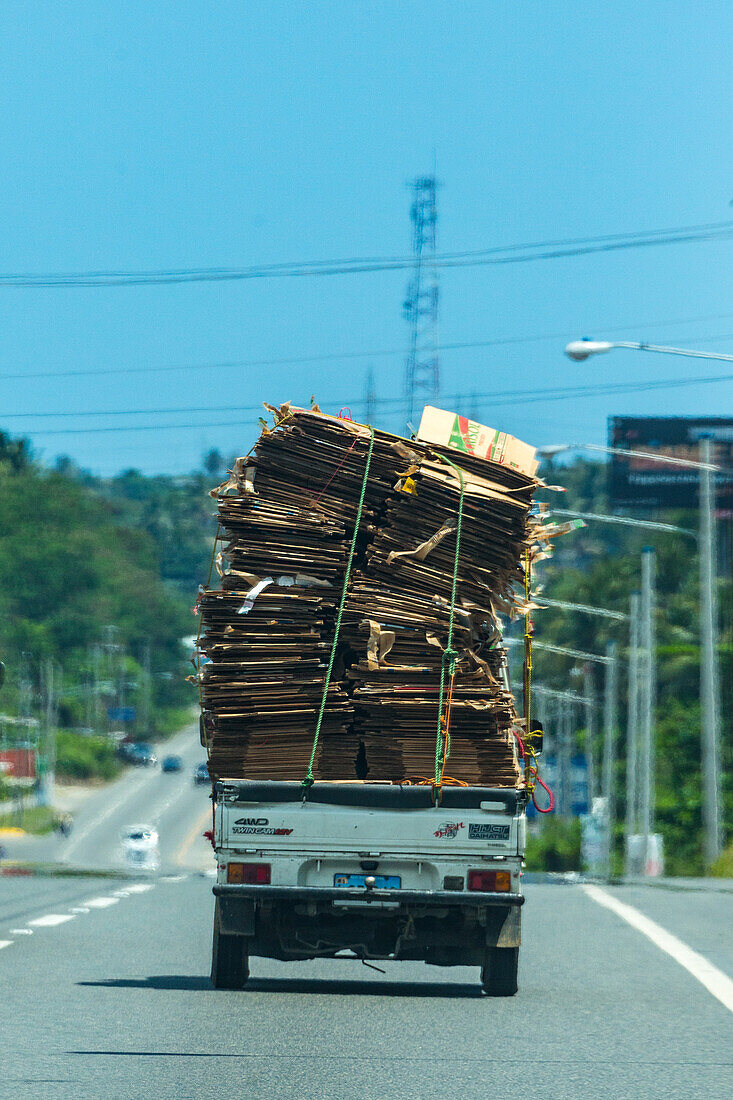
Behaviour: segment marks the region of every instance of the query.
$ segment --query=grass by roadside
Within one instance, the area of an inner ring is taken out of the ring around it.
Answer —
[[[577,818],[570,821],[558,818],[544,822],[541,832],[528,838],[525,857],[527,870],[533,872],[558,872],[581,871],[581,835],[580,822]]]
[[[723,852],[717,861],[711,868],[710,874],[715,877],[728,878],[733,878],[733,844],[731,844]]]
[[[20,828],[25,832],[37,835],[43,835],[49,833],[53,828],[55,813],[50,807],[28,807],[19,812],[15,809],[0,813],[0,830]]]
[[[107,782],[117,776],[121,769],[121,763],[115,754],[114,744],[105,737],[84,736],[70,731],[60,730],[57,735],[56,750],[57,754],[56,769],[58,776],[77,780],[101,779]]]
[[[158,716],[151,736],[152,740],[166,740],[194,722],[198,722],[199,714],[199,708],[197,703],[195,706],[188,705],[184,707],[172,708],[164,712]]]

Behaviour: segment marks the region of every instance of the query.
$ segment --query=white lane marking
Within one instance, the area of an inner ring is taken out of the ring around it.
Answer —
[[[11,945],[13,941],[11,940],[0,940],[0,949],[4,948]]]
[[[11,935],[33,935],[33,930],[29,928],[16,928],[8,930]]]
[[[153,883],[139,883],[128,886],[125,891],[130,894],[139,894],[153,889],[154,885]]]
[[[165,875],[161,877],[161,881],[168,882],[178,882],[184,880],[189,876],[182,874],[177,875]]]
[[[186,793],[189,789],[188,784],[180,784],[177,789],[173,791],[165,801],[157,807],[156,812],[149,822],[153,827],[158,828],[161,819],[174,803],[179,800],[182,794]]]
[[[74,919],[74,916],[70,914],[56,914],[52,913],[29,921],[28,924],[37,927],[52,927]]]
[[[630,905],[619,901],[606,891],[596,886],[588,884],[583,886],[585,893],[600,905],[612,911],[641,933],[684,968],[730,1011],[733,1012],[733,981],[707,959],[655,922]]]
[[[100,909],[108,907],[118,903],[120,899],[118,897],[107,896],[89,899],[85,902],[85,905],[91,908],[96,908]]]
[[[70,912],[75,913],[87,913],[90,911],[88,907],[84,906],[78,906],[70,908]]]

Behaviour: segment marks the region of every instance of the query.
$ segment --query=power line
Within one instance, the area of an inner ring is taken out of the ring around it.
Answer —
[[[79,288],[184,284],[189,283],[238,281],[271,278],[315,277],[403,270],[414,267],[414,257],[357,257],[345,259],[268,264],[234,268],[194,268],[141,271],[106,271],[27,273],[0,273],[0,286],[22,288]],[[733,236],[733,222],[722,222],[660,230],[641,231],[634,233],[505,246],[435,255],[435,268],[454,268],[519,263],[573,257],[595,253],[713,240],[730,240]]]
[[[0,380],[106,376],[162,373],[195,370],[226,370],[363,359],[384,358],[404,355],[404,347],[363,351],[342,351],[308,355],[253,359],[218,361],[206,363],[149,365],[144,367],[122,367],[60,371],[14,372],[0,373]],[[577,335],[577,329],[527,336],[496,337],[472,341],[457,341],[435,344],[435,351],[449,351],[537,343],[553,340],[567,340]],[[708,321],[730,319],[733,313],[722,313],[695,317],[633,322],[610,327],[599,324],[592,324],[585,327],[603,336],[626,332],[639,329],[703,323]],[[732,333],[693,338],[698,343],[733,338]]]
[[[531,391],[499,391],[471,394],[472,398],[488,401],[497,406],[516,405],[567,399],[580,396],[597,396],[605,394],[629,393],[733,381],[733,374],[695,378],[682,378],[633,383],[601,384],[595,386],[571,387]],[[0,417],[0,421],[16,418],[51,417],[66,417],[156,415],[226,411],[231,413],[262,414],[262,404],[237,407],[218,406],[125,410],[90,411],[51,413],[17,413]],[[30,435],[87,434],[100,432],[162,430],[193,428],[205,429],[226,426],[241,426],[242,420],[217,422],[135,426],[115,426],[99,428],[41,429],[28,429]],[[389,411],[397,412],[406,407],[405,398],[375,398],[373,403]],[[333,401],[334,405],[361,408],[364,403],[363,396]],[[444,395],[445,403],[460,402],[466,398],[465,393]]]

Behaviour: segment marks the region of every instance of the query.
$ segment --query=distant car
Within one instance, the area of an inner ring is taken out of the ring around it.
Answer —
[[[164,772],[181,772],[183,765],[183,761],[181,757],[176,755],[166,755],[161,762],[161,770]]]
[[[211,783],[207,764],[203,762],[196,766],[193,775],[194,784],[199,785]]]
[[[130,750],[128,758],[133,765],[150,766],[157,764],[158,759],[151,745],[140,742],[134,744]]]
[[[157,871],[160,865],[159,842],[159,836],[156,830],[146,825],[133,825],[123,831],[121,839],[123,858],[128,867],[144,871]]]

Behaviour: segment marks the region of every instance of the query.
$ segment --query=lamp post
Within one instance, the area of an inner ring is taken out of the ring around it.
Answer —
[[[717,596],[715,581],[716,550],[715,541],[714,479],[711,469],[701,469],[700,500],[700,557],[702,653],[701,658],[701,715],[704,853],[706,865],[711,865],[718,859],[723,847],[720,780],[720,710],[716,639],[718,625]],[[709,465],[711,458],[712,442],[709,436],[700,439],[701,459]]]
[[[605,353],[615,349],[626,349],[676,355],[684,357],[726,361],[733,361],[733,355],[721,353],[703,352],[696,350],[649,344],[644,342],[634,342],[618,341],[614,342],[598,341],[585,338],[580,340],[572,341],[566,345],[565,353],[568,357],[577,362],[583,361],[594,355]]]
[[[644,874],[648,874],[650,839],[654,831],[656,793],[655,774],[656,741],[655,720],[657,677],[656,662],[655,613],[655,585],[656,563],[654,547],[644,547],[642,553],[641,576],[641,621],[640,628],[643,669],[640,684],[639,714],[641,731],[640,754],[640,822],[643,839]]]
[[[634,592],[631,596],[629,623],[629,657],[627,711],[626,777],[625,869],[627,875],[631,874],[633,867],[631,844],[631,837],[637,834],[638,818],[638,807],[639,769],[638,765],[639,683],[640,634],[640,593]]]
[[[704,857],[708,865],[714,862],[721,853],[724,842],[721,811],[719,761],[720,757],[720,699],[717,645],[717,619],[714,498],[715,494],[714,475],[718,468],[712,463],[712,440],[703,436],[700,440],[700,461],[696,462],[661,455],[588,445],[588,449],[598,450],[613,454],[638,456],[665,464],[697,468],[699,472],[699,509],[700,539],[699,543],[701,660],[700,665],[701,739],[703,790]],[[577,362],[616,349],[623,349],[677,355],[690,358],[733,361],[733,355],[649,344],[641,342],[607,342],[584,339],[571,342],[564,348],[567,356]]]

